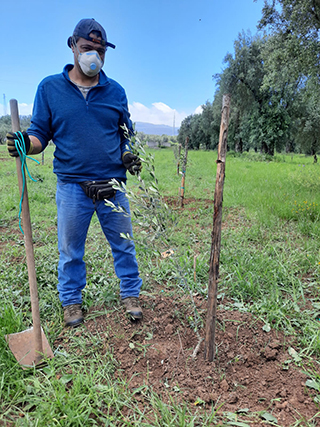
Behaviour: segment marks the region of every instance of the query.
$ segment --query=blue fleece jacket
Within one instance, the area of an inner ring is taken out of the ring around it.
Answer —
[[[130,131],[132,127],[125,90],[115,81],[107,77],[103,71],[100,72],[98,85],[91,88],[85,99],[77,86],[71,82],[68,73],[74,65],[65,65],[63,73],[47,77],[39,85],[35,99],[31,123],[27,133],[36,136],[41,142],[44,150],[51,138],[55,145],[54,160],[54,171],[57,175],[58,179],[64,182],[80,182],[86,180],[101,180],[115,178],[122,181],[126,181],[126,170],[122,162],[122,154],[129,149],[129,144],[121,127],[124,123]]]

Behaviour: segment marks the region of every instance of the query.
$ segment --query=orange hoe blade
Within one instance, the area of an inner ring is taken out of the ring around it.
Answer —
[[[5,337],[10,349],[18,362],[24,368],[29,368],[44,362],[46,358],[53,358],[54,356],[52,351],[41,327],[40,322],[39,303],[35,267],[32,233],[30,215],[26,182],[24,182],[24,191],[22,203],[22,216],[28,273],[33,325],[33,327],[25,331],[7,335]],[[16,100],[12,99],[10,104],[12,127],[13,132],[20,131],[20,125],[18,109],[18,104]],[[21,162],[20,157],[16,157],[16,165],[20,192],[20,196],[22,195],[23,183],[23,178],[21,168]]]
[[[6,335],[6,340],[8,343],[10,349],[16,359],[23,368],[30,368],[43,362],[43,360],[49,358],[53,358],[54,356],[46,337],[41,327],[42,352],[38,353],[36,350],[37,346],[36,339],[33,326],[31,328],[21,332]]]

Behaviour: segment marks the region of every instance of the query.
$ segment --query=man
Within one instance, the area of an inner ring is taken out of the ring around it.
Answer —
[[[124,89],[115,81],[107,77],[101,69],[103,65],[107,47],[116,48],[113,44],[109,43],[104,29],[95,19],[83,19],[76,26],[72,36],[66,41],[74,56],[74,65],[67,64],[62,73],[45,78],[39,85],[35,99],[31,125],[27,132],[23,132],[26,154],[37,154],[44,150],[50,140],[55,143],[54,162],[54,171],[57,176],[57,187],[56,198],[58,218],[58,247],[60,256],[58,267],[58,286],[59,296],[64,312],[65,325],[71,327],[79,325],[83,320],[81,291],[86,286],[86,271],[83,259],[86,236],[92,216],[96,212],[103,231],[112,249],[115,271],[120,281],[120,296],[128,314],[135,319],[142,319],[142,310],[138,299],[142,282],[139,275],[134,242],[120,237],[120,233],[132,234],[131,218],[116,212],[106,205],[104,199],[109,198],[130,213],[128,200],[124,193],[114,190],[109,182],[113,177],[119,182],[125,182],[127,169],[133,175],[141,170],[141,160],[131,152],[126,129],[132,131],[127,99]],[[11,132],[7,134],[7,146],[11,156],[19,155],[15,146],[16,135]]]

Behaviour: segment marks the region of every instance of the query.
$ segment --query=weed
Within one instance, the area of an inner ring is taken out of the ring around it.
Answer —
[[[306,202],[308,201],[303,201],[301,204],[296,201],[294,201],[294,206],[292,210],[292,212],[293,218],[302,220],[303,219],[307,219],[313,222],[317,221],[319,218],[319,211],[318,204],[314,202],[310,203]]]

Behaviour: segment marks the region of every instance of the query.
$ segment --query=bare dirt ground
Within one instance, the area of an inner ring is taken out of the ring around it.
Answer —
[[[238,414],[238,422],[248,420],[247,414],[267,411],[258,422],[259,415],[249,421],[251,426],[264,424],[263,417],[272,414],[277,420],[279,426],[291,426],[299,419],[309,420],[317,414],[319,410],[313,399],[315,391],[305,386],[308,376],[293,363],[288,351],[295,344],[289,338],[274,330],[264,331],[262,322],[253,319],[250,314],[231,311],[219,310],[216,340],[218,351],[216,359],[210,363],[204,360],[203,341],[196,357],[192,357],[199,340],[198,336],[188,324],[187,318],[194,315],[189,297],[184,300],[177,296],[167,296],[157,297],[145,295],[141,297],[144,310],[144,320],[132,323],[121,310],[86,321],[85,328],[79,329],[75,334],[84,334],[86,330],[103,338],[103,352],[111,349],[119,365],[114,375],[125,377],[133,391],[144,385],[149,386],[166,402],[170,402],[170,395],[175,401],[199,410],[208,410],[215,404],[217,409],[222,405],[217,413],[230,412]],[[196,296],[195,303],[200,313],[204,314],[207,302]],[[144,394],[138,392],[134,395],[141,405],[146,405]],[[69,346],[62,333],[55,345]],[[204,328],[198,331],[201,337],[205,337]],[[320,421],[317,417],[313,424],[317,426]],[[93,314],[97,307],[88,314]]]

